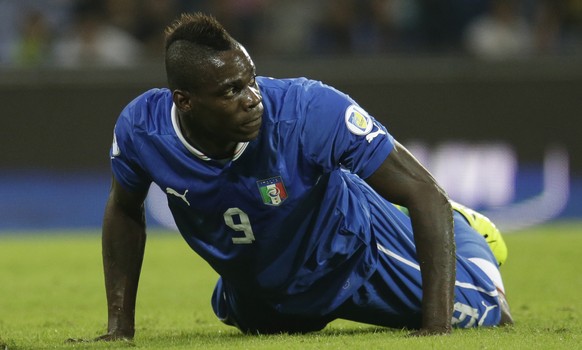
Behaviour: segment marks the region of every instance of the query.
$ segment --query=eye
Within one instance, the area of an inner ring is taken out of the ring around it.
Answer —
[[[231,85],[223,92],[223,96],[228,99],[233,98],[240,94],[242,91],[248,87],[252,88],[256,88],[257,83],[256,80],[256,74],[250,78],[250,79],[246,85],[243,84],[245,83],[240,82],[240,84],[235,84]]]
[[[256,84],[256,79],[257,75],[255,74],[254,74],[249,82],[249,86],[254,87]]]
[[[224,97],[229,98],[235,97],[237,95],[243,90],[237,86],[230,86],[224,93]]]

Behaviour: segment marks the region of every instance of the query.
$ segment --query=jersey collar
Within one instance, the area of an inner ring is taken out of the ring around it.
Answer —
[[[212,160],[212,158],[205,155],[205,154],[188,143],[181,130],[179,126],[178,117],[176,108],[177,108],[175,104],[172,105],[171,114],[172,124],[177,136],[181,142],[188,150],[191,153],[200,159],[206,161]],[[250,142],[239,142],[236,147],[232,158],[230,159],[233,161],[239,158],[247,147]]]

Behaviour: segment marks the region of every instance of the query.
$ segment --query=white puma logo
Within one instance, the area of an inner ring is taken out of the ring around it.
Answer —
[[[385,135],[386,135],[386,132],[381,129],[377,126],[375,127],[378,127],[378,130],[372,133],[368,133],[370,134],[366,135],[366,139],[368,143],[371,143],[373,139],[382,134]]]
[[[166,189],[166,193],[170,194],[182,199],[189,207],[190,205],[190,204],[186,197],[186,195],[188,192],[188,190],[185,190],[184,194],[181,194],[179,193],[175,190],[171,188],[167,187]]]
[[[486,309],[478,323],[479,326],[482,326],[489,312],[490,311],[495,308],[497,307],[497,305],[487,306],[484,301],[481,301],[482,305],[485,306]]]

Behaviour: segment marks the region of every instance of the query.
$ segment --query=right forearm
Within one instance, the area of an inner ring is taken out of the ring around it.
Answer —
[[[454,290],[456,270],[455,247],[452,212],[445,194],[436,196],[440,199],[429,201],[435,204],[413,207],[409,209],[413,228],[418,260],[421,269],[423,291],[422,302],[423,319],[421,328],[429,334],[436,333],[447,333],[451,331],[451,326],[454,298]],[[427,194],[427,199],[434,197]]]
[[[107,206],[103,226],[102,244],[103,262],[108,309],[108,333],[129,337],[133,337],[134,331],[134,320],[137,290],[145,246],[145,224],[142,213],[125,214],[116,207],[116,203],[110,201]]]

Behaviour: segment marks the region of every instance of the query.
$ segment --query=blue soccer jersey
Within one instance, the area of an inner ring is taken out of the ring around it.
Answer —
[[[370,223],[370,209],[362,189],[363,180],[377,169],[394,147],[393,139],[387,130],[346,95],[322,83],[301,78],[282,80],[259,77],[257,81],[263,98],[264,114],[259,136],[251,142],[239,144],[233,159],[226,162],[210,159],[187,143],[180,130],[170,90],[153,89],[136,98],[122,112],[115,127],[114,144],[111,151],[112,167],[116,179],[129,191],[145,191],[153,181],[167,194],[168,204],[181,234],[192,249],[205,259],[230,286],[268,301],[276,309],[283,312],[322,315],[336,308],[354,293],[375,270],[378,254]]]
[[[129,191],[146,191],[153,181],[167,194],[168,204],[180,233],[189,245],[213,267],[221,277],[213,298],[213,306],[218,316],[228,318],[245,329],[258,329],[272,318],[272,314],[240,310],[262,305],[281,314],[315,318],[315,328],[320,328],[322,320],[338,317],[397,327],[420,326],[422,282],[410,219],[370,188],[362,179],[371,175],[385,160],[394,147],[394,140],[387,130],[346,95],[322,83],[301,78],[281,80],[259,77],[257,81],[263,98],[264,111],[261,129],[256,140],[238,144],[233,158],[227,161],[210,159],[187,143],[180,130],[170,91],[166,89],[153,89],[136,98],[123,111],[115,127],[113,146],[111,150],[112,168],[117,181]],[[457,280],[455,284],[454,324],[460,328],[499,323],[498,293],[491,277],[498,274],[495,260],[484,239],[456,214],[455,227],[457,250]]]

